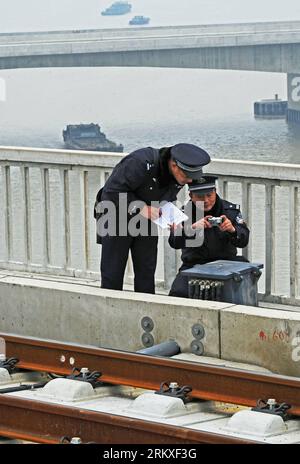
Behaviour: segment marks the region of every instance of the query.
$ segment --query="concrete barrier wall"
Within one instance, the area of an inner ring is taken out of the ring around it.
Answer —
[[[237,305],[230,308],[220,311],[220,333],[221,357],[235,361],[240,361],[253,364],[257,364],[263,367],[267,368],[276,373],[300,376],[300,312],[276,310]]]
[[[136,294],[132,292],[105,290],[93,285],[63,282],[38,278],[13,276],[3,272],[0,276],[0,331],[17,334],[124,350],[136,351],[144,347],[141,338],[144,332],[140,322],[144,316],[151,317],[154,327],[151,333],[155,344],[174,338],[179,344],[183,352],[190,352],[190,346],[193,340],[192,327],[196,324],[201,324],[206,332],[202,341],[204,348],[204,355],[239,362],[258,365],[276,373],[300,377],[300,313],[295,312],[274,310],[222,303],[184,299],[158,295]]]
[[[3,276],[0,280],[0,331],[17,334],[124,350],[136,351],[144,347],[141,338],[144,332],[140,322],[144,316],[150,317],[155,325],[151,333],[155,344],[171,339],[176,340],[183,351],[189,351],[191,342],[193,341],[192,328],[194,324],[201,324],[205,331],[205,336],[202,340],[206,355],[218,357],[220,353],[219,338],[219,309],[232,306],[226,303],[217,303],[197,302],[157,295],[136,294],[132,292],[126,292],[106,290],[87,285],[79,285],[38,279]]]

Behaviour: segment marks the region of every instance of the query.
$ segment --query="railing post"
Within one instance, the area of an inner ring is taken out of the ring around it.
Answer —
[[[265,277],[266,275],[265,284],[265,295],[271,295],[273,290],[275,273],[275,233],[274,235],[275,227],[275,213],[274,209],[275,203],[275,185],[267,184],[265,191],[265,226],[266,230],[265,239]]]
[[[225,180],[221,178],[219,178],[218,181],[218,193],[223,199],[227,199],[228,195],[228,181]]]
[[[62,188],[63,198],[62,204],[63,206],[63,219],[64,241],[65,263],[65,269],[70,268],[71,260],[71,254],[70,249],[71,251],[70,238],[70,206],[69,183],[69,172],[66,168],[60,171],[60,175]]]
[[[51,241],[50,218],[50,200],[49,177],[49,168],[41,168],[41,176],[42,190],[44,210],[42,215],[44,219],[44,263],[45,267],[49,266],[51,258]]]
[[[163,239],[164,261],[164,289],[169,290],[172,284],[177,272],[178,258],[178,253],[176,249],[171,248],[168,242],[169,235],[169,231],[163,231]],[[177,198],[177,207],[181,208],[187,203],[189,199],[187,186],[184,186],[180,191]]]
[[[23,180],[24,204],[25,202],[24,209],[24,234],[25,256],[26,264],[30,264],[32,257],[32,236],[31,213],[31,204],[30,189],[29,172],[29,168],[25,166],[21,169]]]
[[[89,232],[89,216],[90,212],[89,207],[88,181],[88,171],[83,171],[83,211],[84,219],[83,217],[84,231],[84,252],[85,266],[85,270],[91,269],[90,268],[90,255]]]
[[[6,244],[7,262],[11,261],[12,255],[12,219],[11,196],[11,189],[10,170],[10,166],[4,166],[4,182],[5,186],[4,190],[5,198],[5,238]]]
[[[251,232],[251,204],[250,206],[251,200],[251,185],[248,181],[243,181],[242,184],[242,214],[246,221],[247,225]],[[248,246],[242,249],[242,255],[247,259],[251,261],[252,249],[252,237],[250,232],[250,237]]]
[[[299,231],[299,218],[298,199],[298,195],[299,189],[291,185],[289,194],[290,214],[289,228],[290,240],[290,298],[297,298],[298,294],[299,278],[299,238],[300,240]]]
[[[163,237],[164,257],[164,288],[165,290],[169,290],[176,275],[177,269],[177,257],[176,250],[172,249],[169,244],[168,241],[168,235],[164,235]]]

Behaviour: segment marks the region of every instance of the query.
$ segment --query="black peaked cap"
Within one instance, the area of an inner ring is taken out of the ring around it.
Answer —
[[[203,195],[212,191],[217,188],[216,187],[216,180],[219,179],[215,176],[203,176],[202,178],[195,180],[190,184],[189,185],[189,190],[192,194],[193,193],[200,195]]]
[[[186,143],[181,143],[175,145],[170,148],[171,157],[176,163],[180,169],[182,169],[187,176],[193,179],[199,179],[202,175],[202,167],[210,162],[210,157],[208,153],[203,149],[195,145]]]

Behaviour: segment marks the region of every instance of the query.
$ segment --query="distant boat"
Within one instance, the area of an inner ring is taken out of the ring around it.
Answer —
[[[101,15],[122,15],[130,12],[132,7],[132,5],[126,1],[116,1],[118,2],[114,2],[111,6],[107,8],[103,11],[102,10]]]
[[[63,132],[63,137],[65,144],[66,148],[70,149],[85,150],[89,151],[122,152],[124,148],[122,144],[118,145],[114,142],[107,139],[105,134],[100,130],[100,125],[92,123],[91,124],[87,124],[67,125],[66,129]]]
[[[285,118],[287,113],[287,108],[288,102],[282,100],[278,98],[278,94],[275,94],[275,99],[265,99],[254,103],[254,114],[255,118],[262,119],[272,119]]]
[[[141,25],[148,24],[151,18],[143,16],[139,15],[141,16],[135,16],[129,21],[129,25]]]

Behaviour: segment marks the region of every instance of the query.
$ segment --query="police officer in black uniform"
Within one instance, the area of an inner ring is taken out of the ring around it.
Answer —
[[[97,226],[98,240],[102,244],[101,263],[101,284],[102,288],[122,290],[124,274],[129,252],[131,252],[134,274],[134,288],[136,292],[155,293],[154,277],[157,260],[157,249],[158,235],[152,221],[158,219],[160,212],[158,205],[152,207],[150,202],[175,201],[178,193],[183,186],[202,176],[202,167],[210,162],[210,157],[206,151],[192,144],[181,143],[173,146],[156,149],[149,147],[136,150],[122,159],[114,169],[104,186],[98,198],[100,206],[105,202],[112,201],[116,208],[116,213],[123,217],[123,222],[119,220],[115,233],[108,232],[103,225]],[[146,221],[148,231],[147,236],[141,234],[133,236],[127,227],[133,217],[141,222],[141,230]],[[102,211],[98,216],[99,224],[105,216]],[[122,200],[126,193],[126,201]],[[124,232],[124,221],[126,227]]]
[[[248,261],[242,256],[237,256],[237,248],[243,248],[247,246],[250,232],[242,217],[239,206],[222,199],[217,195],[215,182],[218,177],[208,176],[203,176],[202,180],[193,182],[189,185],[190,199],[189,205],[192,217],[190,219],[191,227],[194,231],[195,235],[191,237],[191,231],[187,227],[186,232],[182,225],[176,228],[175,224],[171,229],[169,243],[172,248],[178,249],[182,249],[182,265],[171,287],[170,296],[184,297],[188,298],[188,284],[187,280],[180,272],[190,268],[197,264],[203,264],[217,260]],[[197,232],[204,234],[204,239],[199,246],[188,246],[190,243],[186,240],[192,240],[199,239]],[[197,208],[204,208],[204,217],[197,221],[196,218]],[[212,225],[209,218],[222,218],[213,222],[220,222],[216,225]]]

